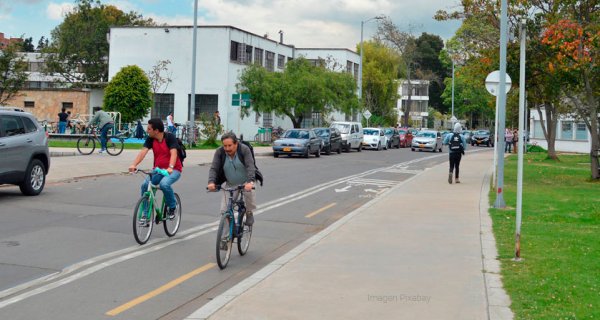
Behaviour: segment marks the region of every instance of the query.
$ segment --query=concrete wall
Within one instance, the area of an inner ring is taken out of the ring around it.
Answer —
[[[52,122],[58,121],[58,114],[61,110],[63,102],[69,102],[73,103],[73,108],[66,111],[71,111],[73,116],[80,114],[87,114],[90,97],[90,91],[78,90],[68,90],[25,90],[19,91],[20,95],[13,98],[6,103],[6,105],[18,107],[23,109],[28,112],[32,113],[38,120],[46,120]],[[25,101],[34,102],[34,108],[24,108]]]

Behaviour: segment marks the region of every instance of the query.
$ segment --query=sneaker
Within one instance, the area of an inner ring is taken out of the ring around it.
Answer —
[[[452,173],[449,173],[448,178],[448,183],[451,184],[452,184]]]
[[[139,225],[143,227],[147,227],[149,224],[148,219],[147,221],[146,217],[143,217],[138,220]]]
[[[460,182],[459,178],[456,178],[455,181],[456,184],[460,183]]]
[[[253,213],[251,212],[247,212],[246,215],[245,225],[250,226],[252,226],[254,222]]]
[[[173,208],[169,208],[167,211],[167,215],[168,219],[174,219],[175,217],[175,212],[177,208],[177,207]]]
[[[100,154],[102,154],[106,152],[106,150],[104,149],[102,149],[97,152]]]

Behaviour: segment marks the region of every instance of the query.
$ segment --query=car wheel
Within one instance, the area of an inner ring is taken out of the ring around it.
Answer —
[[[325,153],[328,155],[332,154],[331,153],[331,145],[329,145],[326,149]]]
[[[25,174],[25,178],[19,186],[21,192],[25,195],[32,196],[39,195],[43,189],[45,184],[45,178],[46,174],[44,165],[41,161],[37,159],[33,159],[29,165]]]
[[[317,148],[317,150],[315,154],[315,157],[319,158],[320,156],[320,148]]]
[[[274,158],[278,158],[279,156],[280,155],[276,152],[273,153]]]
[[[307,148],[305,153],[303,155],[304,158],[308,158],[309,156],[309,148]]]
[[[339,154],[341,154],[342,150],[341,143],[338,147],[337,152]]]
[[[357,149],[358,152],[361,152],[362,150],[362,144],[359,144],[358,148]]]
[[[410,148],[412,149],[410,150],[414,152],[416,150],[414,148]]]

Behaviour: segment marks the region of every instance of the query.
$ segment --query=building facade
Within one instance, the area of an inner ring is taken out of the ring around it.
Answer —
[[[399,117],[398,121],[399,125],[403,123],[403,118],[408,106],[409,106],[409,117],[411,126],[417,128],[426,128],[429,115],[428,109],[429,95],[429,81],[423,80],[409,80],[411,81],[402,79],[398,81],[402,84],[398,86],[398,94],[399,98],[397,101],[397,109]]]
[[[19,38],[11,38],[13,37],[7,38],[6,39],[4,33],[0,32],[0,50],[6,47],[7,47],[11,44],[15,43],[19,43],[23,42],[23,39]]]
[[[291,120],[268,114],[259,114],[252,112],[242,119],[240,109],[245,106],[234,106],[232,95],[236,94],[241,72],[249,64],[256,63],[273,72],[283,71],[287,62],[302,54],[308,59],[323,56],[334,56],[345,64],[350,60],[353,64],[359,61],[358,55],[347,50],[323,49],[317,54],[315,49],[297,49],[290,45],[230,26],[198,26],[197,31],[197,49],[195,85],[195,120],[202,114],[209,116],[218,110],[225,130],[231,130],[246,137],[254,137],[261,127],[280,127],[287,128],[292,126]],[[160,61],[169,60],[168,71],[172,82],[156,92],[156,103],[147,117],[158,117],[165,120],[169,112],[173,111],[175,123],[186,123],[190,117],[189,113],[192,70],[192,54],[193,26],[170,26],[166,27],[119,27],[111,28],[109,38],[110,47],[109,60],[109,80],[126,65],[136,65],[147,72]]]
[[[555,145],[556,151],[563,152],[589,153],[591,149],[591,136],[584,122],[580,120],[576,120],[572,115],[563,115],[558,118],[557,123]],[[529,121],[530,135],[530,143],[535,144],[547,149],[548,144],[543,132],[541,121],[546,122],[545,113],[542,108],[541,118],[537,109],[530,109],[530,117]]]

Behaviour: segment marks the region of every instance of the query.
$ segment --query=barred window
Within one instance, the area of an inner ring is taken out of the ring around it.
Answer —
[[[155,102],[153,107],[151,111],[151,117],[154,118],[166,119],[170,112],[174,112],[174,94],[155,94]]]
[[[359,75],[359,64],[355,63],[354,64],[354,78],[357,79],[358,79]]]
[[[275,53],[268,51],[266,51],[266,59],[265,68],[269,71],[274,71],[274,66],[275,60],[274,62],[275,57]]]
[[[259,48],[255,48],[254,53],[254,63],[257,64],[261,66],[263,66],[263,56],[264,50]]]
[[[239,61],[240,56],[239,53],[240,47],[240,43],[239,43],[235,41],[231,41],[230,56],[230,60],[233,61]]]
[[[244,48],[245,53],[243,61],[243,63],[247,64],[251,64],[252,63],[252,59],[253,47],[248,45],[245,45],[244,43],[245,50]]]
[[[576,126],[576,132],[575,139],[578,140],[587,140],[588,138],[587,132],[587,127],[585,123],[577,123]]]
[[[263,118],[263,127],[272,127],[273,125],[273,117],[272,112],[266,112],[262,114]]]
[[[199,120],[202,113],[208,117],[212,117],[215,111],[218,111],[218,94],[195,94],[195,120]],[[188,110],[190,105],[191,99],[190,101],[190,96],[188,93]]]
[[[283,69],[285,64],[285,56],[280,54],[278,54],[277,66],[279,69]]]
[[[350,74],[352,74],[353,64],[353,62],[351,61],[347,61],[346,72]]]
[[[561,139],[566,140],[572,140],[573,138],[573,122],[571,121],[562,121],[561,126]]]
[[[24,107],[27,108],[34,108],[35,106],[35,102],[33,101],[24,101]]]

